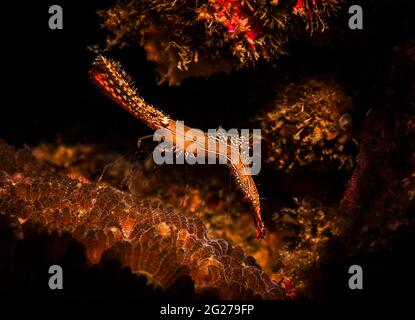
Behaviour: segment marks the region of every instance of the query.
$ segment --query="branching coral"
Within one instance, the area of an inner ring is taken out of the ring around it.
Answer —
[[[94,264],[110,258],[120,260],[122,265],[130,267],[134,272],[149,275],[153,281],[166,288],[182,275],[188,275],[193,279],[197,291],[208,289],[216,290],[219,298],[247,298],[260,297],[270,299],[280,299],[284,297],[282,290],[256,264],[254,258],[246,256],[240,247],[232,247],[226,240],[214,240],[209,237],[205,228],[199,219],[186,218],[173,210],[160,207],[157,203],[134,199],[131,195],[112,188],[86,183],[56,174],[48,167],[37,162],[26,149],[17,151],[0,141],[0,211],[10,217],[15,216],[21,227],[23,238],[29,236],[24,230],[26,225],[37,224],[50,233],[68,233],[84,245],[89,263]]]

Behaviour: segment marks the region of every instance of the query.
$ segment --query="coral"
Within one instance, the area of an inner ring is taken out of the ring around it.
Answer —
[[[133,272],[149,276],[152,281],[165,288],[170,286],[183,275],[188,275],[193,279],[196,291],[215,290],[220,298],[253,298],[280,299],[284,297],[283,291],[256,264],[254,258],[246,256],[240,247],[232,247],[227,241],[211,239],[201,221],[196,218],[187,218],[171,209],[162,208],[159,203],[138,200],[129,194],[112,188],[85,182],[54,173],[48,166],[35,160],[27,149],[16,151],[1,140],[0,145],[0,166],[2,170],[0,174],[0,211],[10,217],[16,217],[15,222],[19,224],[19,230],[22,240],[30,236],[30,226],[35,225],[50,234],[69,234],[85,246],[87,261],[92,265],[110,259],[120,260],[123,266],[128,266]]]
[[[232,243],[241,246],[247,255],[252,255],[264,271],[271,273],[274,262],[274,258],[278,250],[278,237],[275,231],[268,232],[266,237],[260,241],[255,240],[255,227],[252,223],[251,211],[248,205],[240,201],[239,190],[230,187],[229,173],[224,169],[220,170],[215,166],[201,166],[193,168],[181,166],[176,166],[174,171],[168,166],[155,166],[150,156],[144,160],[126,156],[91,145],[80,145],[70,146],[61,144],[56,146],[42,144],[32,149],[36,158],[43,160],[52,165],[56,171],[73,177],[94,181],[128,191],[136,197],[157,201],[164,207],[180,208],[180,212],[189,217],[199,217],[207,229],[210,236],[215,239],[223,238]]]
[[[279,250],[274,269],[275,274],[282,279],[282,284],[289,298],[297,298],[302,295],[309,297],[314,297],[318,296],[314,286],[310,282],[315,278],[315,274],[319,269],[329,242],[334,238],[342,236],[344,229],[344,222],[342,214],[335,205],[331,205],[324,204],[315,199],[309,198],[294,198],[295,203],[295,207],[284,207],[274,214],[272,219],[275,225],[275,228],[283,243],[283,247]]]
[[[36,159],[47,163],[59,173],[65,174],[74,179],[90,181],[97,181],[114,186],[122,187],[129,177],[133,169],[131,163],[126,156],[118,153],[110,153],[94,145],[88,144],[78,144],[71,146],[61,143],[57,146],[50,144],[42,143],[31,149]]]
[[[300,82],[292,82],[282,88],[276,89],[277,95],[269,111],[259,118],[260,124],[266,144],[267,150],[266,161],[287,172],[302,166],[320,163],[326,165],[331,162],[337,163],[340,168],[351,168],[353,164],[353,155],[347,147],[350,142],[352,123],[351,113],[354,106],[352,98],[344,92],[340,85],[330,79],[309,78]]]
[[[163,81],[168,80],[170,84],[177,84],[190,75],[208,75],[220,70],[227,71],[253,65],[258,61],[273,61],[285,53],[284,47],[285,43],[295,37],[295,33],[305,29],[311,33],[324,31],[328,27],[327,18],[339,8],[341,0],[299,0],[295,2],[284,0],[278,1],[258,0],[254,1],[238,0],[168,1],[148,0],[144,1],[130,0],[118,2],[114,7],[100,13],[103,20],[103,25],[110,33],[107,42],[107,49],[116,46],[124,46],[129,43],[138,43],[145,48],[149,60],[156,62]]]
[[[187,299],[196,298],[193,280],[187,275],[183,275],[166,288],[162,288],[144,275],[135,275],[130,268],[121,266],[120,261],[107,259],[95,265],[91,265],[87,259],[84,245],[77,240],[69,233],[52,231],[39,224],[28,222],[22,224],[16,216],[0,213],[0,236],[1,240],[0,253],[0,280],[2,284],[0,294],[8,299],[40,299],[49,301],[57,297],[80,301],[94,297],[115,301],[119,299],[125,301],[131,298],[148,300],[157,299]],[[51,265],[58,265],[62,267],[64,272],[64,291],[58,292],[49,289],[47,271]],[[208,292],[204,296],[215,298],[215,292]]]
[[[41,144],[32,149],[35,157],[50,164],[57,172],[89,181],[97,181],[101,184],[106,184],[129,192],[136,197],[157,201],[164,207],[180,208],[180,212],[189,217],[196,216],[202,220],[210,236],[215,239],[223,238],[232,243],[241,246],[247,255],[252,255],[260,266],[268,273],[272,272],[273,258],[278,248],[275,231],[268,233],[266,237],[260,241],[255,240],[255,227],[252,223],[251,211],[248,205],[240,201],[239,190],[230,187],[229,173],[225,169],[219,170],[215,166],[211,167],[201,166],[193,168],[178,166],[173,170],[168,166],[156,166],[153,162],[151,156],[143,160],[136,157],[122,155],[111,150],[104,150],[93,145],[82,145],[78,144],[71,146],[60,143],[55,146],[51,144]]]

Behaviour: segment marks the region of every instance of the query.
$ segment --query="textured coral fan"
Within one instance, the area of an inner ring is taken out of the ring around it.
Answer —
[[[103,25],[111,32],[107,40],[107,49],[116,46],[123,46],[129,43],[139,43],[145,48],[149,60],[156,62],[163,80],[168,80],[170,84],[179,84],[184,77],[191,75],[208,75],[220,70],[225,71],[246,66],[250,66],[261,60],[272,61],[285,53],[284,44],[299,31],[305,29],[311,32],[324,31],[327,27],[326,19],[338,9],[341,0],[301,0],[295,1],[283,0],[279,1],[259,0],[254,1],[240,0],[169,1],[145,0],[121,1],[114,7],[100,13],[104,21]]]
[[[340,167],[350,168],[353,163],[353,158],[346,146],[350,143],[350,138],[352,126],[352,118],[349,112],[353,111],[353,101],[334,80],[312,78],[299,83],[293,82],[286,86],[277,90],[277,96],[273,103],[270,111],[260,118],[260,125],[267,144],[267,156],[266,161],[285,171],[290,171],[301,166],[319,163],[326,163],[335,162]]]
[[[178,166],[173,170],[168,166],[155,166],[151,157],[138,161],[136,157],[127,157],[110,150],[91,145],[41,144],[32,148],[33,156],[52,165],[55,170],[74,178],[80,178],[105,184],[121,189],[128,189],[131,194],[137,197],[160,202],[162,206],[180,208],[180,212],[189,217],[196,216],[202,220],[210,236],[215,239],[223,238],[242,247],[246,255],[252,255],[263,270],[270,274],[274,263],[273,257],[278,249],[278,242],[275,234],[269,233],[261,242],[255,239],[255,228],[252,222],[250,208],[240,201],[239,190],[229,188],[229,173],[214,166],[193,168]],[[188,177],[183,182],[183,175]]]
[[[172,284],[166,288],[162,288],[145,276],[134,274],[129,267],[122,267],[120,260],[102,259],[99,264],[91,265],[87,260],[84,245],[75,239],[70,233],[52,231],[46,226],[28,221],[22,223],[17,216],[0,213],[0,284],[0,295],[8,300],[49,301],[57,297],[70,300],[83,301],[92,297],[125,302],[132,298],[141,300],[166,299],[186,300],[191,298],[216,297],[215,292],[204,292],[203,296],[196,295],[192,279],[187,275],[181,276]],[[60,265],[64,271],[64,290],[50,290],[48,284],[48,275],[47,270],[53,265]]]
[[[2,170],[0,174],[0,211],[8,216],[16,216],[23,229],[27,223],[40,225],[50,232],[67,232],[85,246],[87,259],[91,265],[110,258],[119,259],[123,265],[131,268],[133,272],[146,274],[156,283],[164,287],[169,286],[182,275],[189,275],[194,281],[196,290],[200,292],[206,289],[216,289],[219,298],[229,299],[254,298],[280,299],[284,297],[282,290],[256,264],[254,258],[246,256],[240,247],[232,247],[226,240],[213,240],[208,236],[205,228],[199,219],[186,218],[173,210],[161,208],[159,204],[152,202],[135,200],[131,195],[112,188],[86,183],[53,173],[48,167],[35,161],[28,150],[16,151],[0,140],[0,166]]]

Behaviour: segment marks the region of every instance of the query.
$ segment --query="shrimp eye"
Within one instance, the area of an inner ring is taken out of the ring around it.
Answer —
[[[348,131],[351,130],[352,126],[352,117],[350,114],[346,113],[339,118],[338,123],[340,129],[344,131]]]

